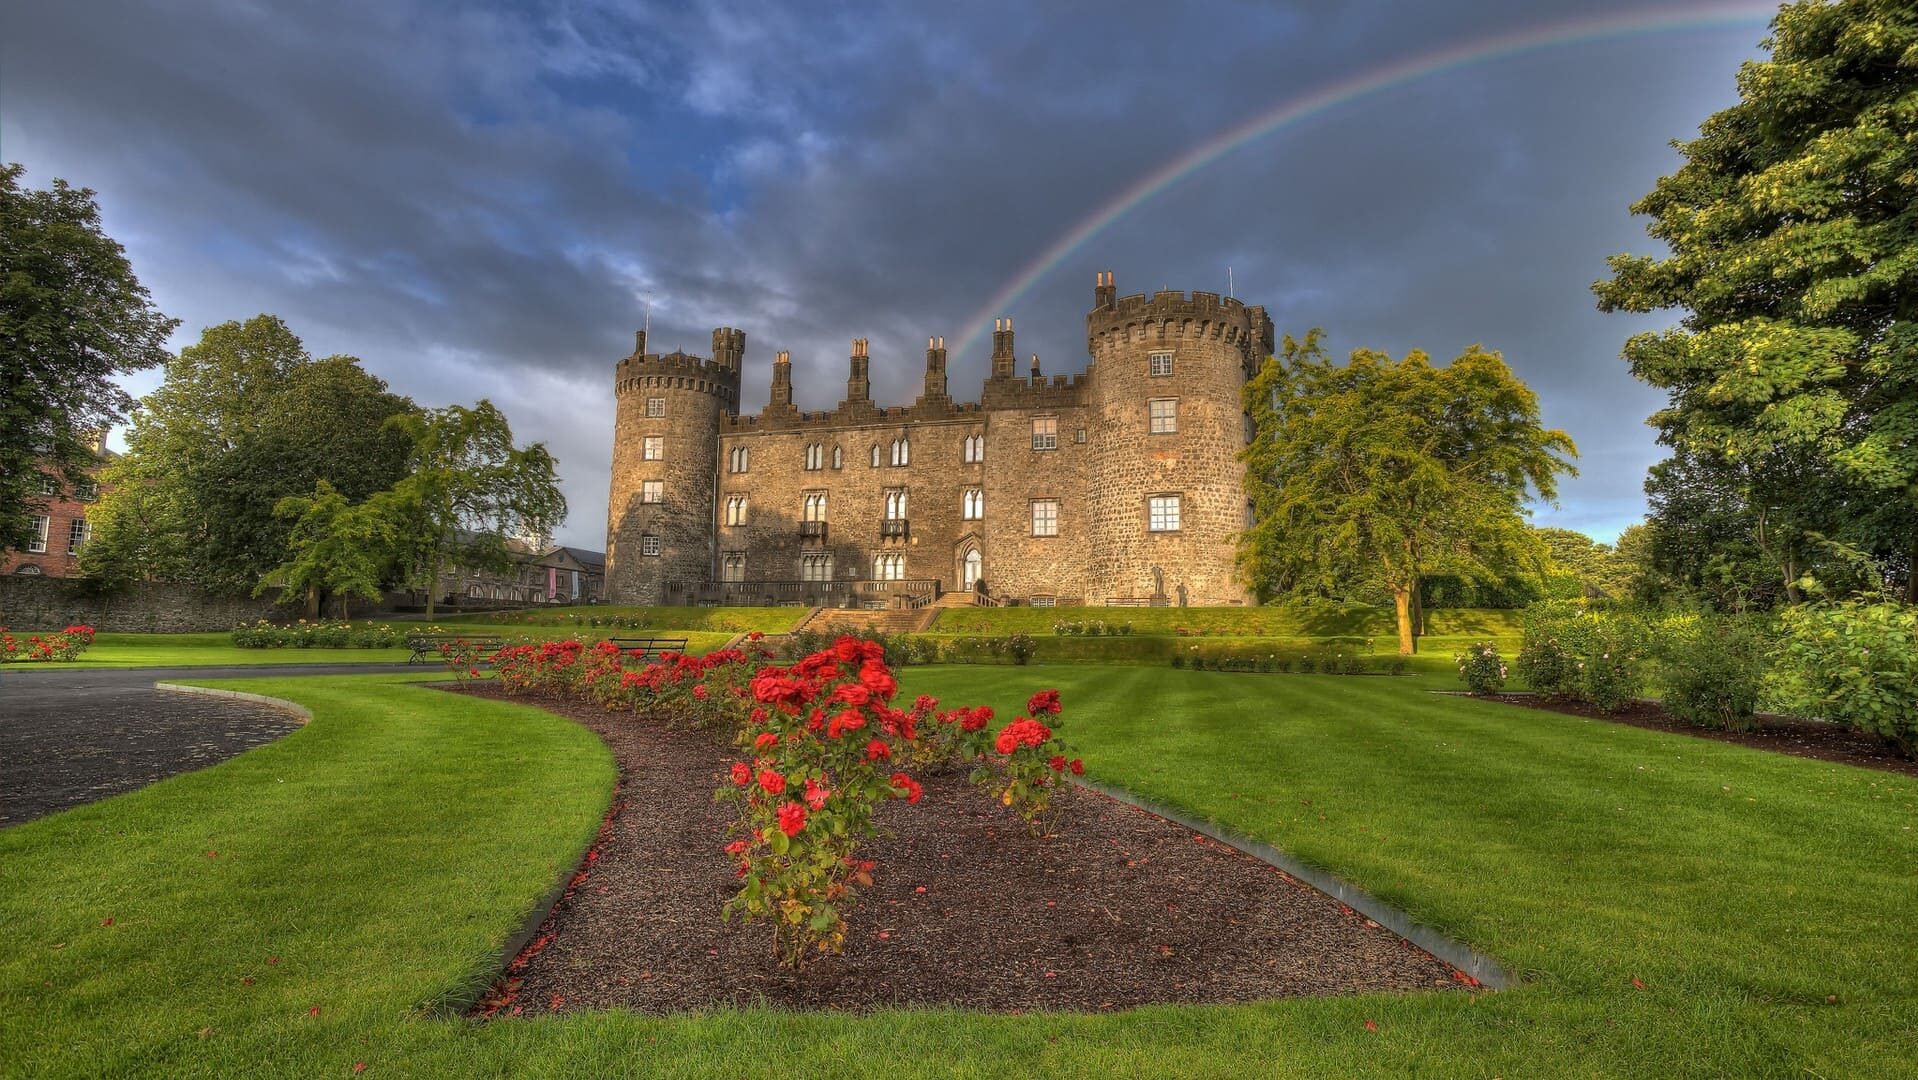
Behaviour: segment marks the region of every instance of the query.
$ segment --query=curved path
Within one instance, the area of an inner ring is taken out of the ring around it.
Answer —
[[[421,669],[401,664],[364,664],[100,669],[0,669],[0,828],[21,823],[62,809],[129,791],[179,773],[208,766],[294,731],[303,721],[281,709],[261,703],[154,689],[156,680],[359,674]]]

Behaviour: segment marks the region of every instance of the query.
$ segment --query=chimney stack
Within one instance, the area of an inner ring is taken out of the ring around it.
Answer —
[[[641,329],[635,331],[635,349],[633,355],[635,357],[644,357],[646,350],[647,330]]]
[[[948,388],[946,370],[947,355],[943,336],[929,337],[926,355],[926,365],[923,398],[929,400],[942,400],[948,397]]]
[[[1013,322],[1010,317],[995,319],[995,329],[993,337],[992,372],[992,379],[1005,379],[1014,377],[1015,356]]]
[[[853,339],[851,353],[847,397],[848,403],[870,400],[870,386],[868,364],[869,357],[867,339]]]
[[[1095,280],[1095,309],[1105,309],[1116,305],[1116,288],[1113,271],[1104,271],[1097,274]]]
[[[776,352],[774,363],[769,405],[773,407],[790,408],[792,403],[791,366],[789,351]]]

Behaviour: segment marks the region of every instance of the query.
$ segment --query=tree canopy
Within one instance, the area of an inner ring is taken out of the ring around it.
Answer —
[[[1326,357],[1316,329],[1300,341],[1289,336],[1244,389],[1244,406],[1255,422],[1254,438],[1243,454],[1256,523],[1243,535],[1239,562],[1250,583],[1264,596],[1336,594],[1368,583],[1393,594],[1402,653],[1414,651],[1415,606],[1423,579],[1438,573],[1492,585],[1522,574],[1537,578],[1544,572],[1545,545],[1525,521],[1527,496],[1554,499],[1557,475],[1573,472],[1574,445],[1566,433],[1541,427],[1536,395],[1509,371],[1499,354],[1474,346],[1442,368],[1416,350],[1399,362],[1373,350],[1356,350],[1343,366]]]
[[[1680,327],[1631,337],[1623,351],[1635,376],[1670,393],[1668,405],[1651,419],[1682,462],[1655,482],[1677,499],[1689,477],[1735,495],[1750,512],[1729,526],[1770,565],[1781,592],[1795,596],[1808,549],[1843,549],[1908,567],[1918,552],[1918,214],[1918,9],[1896,0],[1806,1],[1783,7],[1773,20],[1768,59],[1746,63],[1738,76],[1739,102],[1704,121],[1698,138],[1676,145],[1686,162],[1631,208],[1670,252],[1664,258],[1621,254],[1610,259],[1612,278],[1594,284],[1601,309],[1612,311],[1684,310]],[[1906,570],[1908,596],[1918,600],[1918,575]]]
[[[84,482],[86,470],[99,463],[94,447],[109,428],[123,421],[132,398],[112,380],[117,375],[153,367],[167,361],[165,341],[178,323],[161,315],[136,277],[122,247],[103,232],[91,189],[73,188],[58,178],[44,192],[21,187],[22,166],[0,164],[0,549],[26,547],[35,511],[44,505],[39,478],[43,467],[59,473],[71,486]]]

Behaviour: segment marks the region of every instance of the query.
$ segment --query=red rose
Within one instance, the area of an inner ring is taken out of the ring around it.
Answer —
[[[1063,771],[1067,766],[1066,759],[1061,755],[1054,755],[1049,759],[1048,764],[1051,769],[1056,772]]]
[[[861,683],[844,683],[835,688],[830,700],[854,706],[859,706],[867,704],[871,696],[871,691]]]
[[[734,841],[726,846],[725,850],[728,855],[739,855],[745,852],[749,848],[749,843],[744,839],[740,839]]]
[[[786,802],[778,808],[778,823],[780,830],[790,838],[795,836],[804,828],[807,818],[806,808],[798,803]]]
[[[1032,696],[1027,703],[1027,711],[1034,715],[1047,714],[1056,715],[1061,711],[1060,694],[1056,689],[1041,690]]]
[[[895,797],[903,797],[911,804],[916,804],[921,798],[923,791],[922,785],[903,772],[895,772],[890,778],[890,784],[895,792]]]
[[[695,698],[703,701],[708,699],[709,695],[708,689],[704,684],[694,686],[692,693]]]
[[[779,744],[780,738],[778,734],[771,732],[764,732],[757,736],[754,742],[755,753],[763,753]]]
[[[818,784],[813,779],[806,779],[804,787],[804,798],[808,806],[815,811],[823,809],[831,794],[830,790]]]
[[[756,630],[750,632],[748,635],[748,641],[758,641],[763,639],[765,635],[760,631]]]
[[[1084,775],[1084,765],[1082,760],[1075,758],[1070,761],[1069,768],[1074,775]]]
[[[828,726],[828,736],[835,739],[847,732],[857,730],[864,727],[867,721],[865,715],[857,709],[848,708],[833,716]]]
[[[896,680],[882,662],[868,661],[861,667],[859,681],[876,696],[884,700],[890,700],[898,690]]]
[[[748,765],[743,762],[735,762],[731,767],[731,778],[736,785],[745,786],[752,780],[752,772]]]
[[[844,663],[851,663],[859,661],[862,657],[862,648],[861,643],[857,638],[847,635],[839,638],[835,641],[831,649],[831,654],[836,661]]]
[[[866,751],[867,761],[885,760],[891,758],[891,751],[888,745],[882,740],[875,738],[868,743]]]
[[[772,769],[762,769],[758,774],[757,779],[760,786],[769,793],[776,795],[783,793],[786,786],[786,780],[782,775]]]

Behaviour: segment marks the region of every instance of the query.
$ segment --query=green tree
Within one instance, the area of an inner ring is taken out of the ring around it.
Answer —
[[[554,459],[541,442],[516,449],[506,417],[484,398],[473,407],[454,406],[401,415],[388,422],[412,440],[408,475],[391,489],[389,507],[399,523],[397,540],[403,580],[426,589],[428,618],[434,614],[440,577],[449,565],[504,570],[511,562],[504,538],[525,531],[544,533],[565,518],[566,504],[557,484]]]
[[[415,408],[346,356],[312,360],[298,337],[274,315],[209,327],[199,341],[168,363],[164,383],[143,400],[127,437],[128,449],[109,470],[110,493],[95,512],[95,536],[81,563],[89,576],[108,581],[158,578],[247,593],[286,558],[291,522],[272,513],[281,498],[309,494],[322,479],[350,501],[361,501],[404,476],[411,441],[385,421]]]
[[[1415,651],[1416,599],[1426,576],[1442,574],[1488,585],[1543,570],[1545,547],[1524,519],[1528,492],[1550,501],[1558,474],[1571,472],[1575,446],[1564,432],[1541,428],[1536,396],[1510,372],[1498,354],[1474,346],[1445,367],[1434,367],[1416,350],[1400,362],[1370,350],[1356,350],[1344,366],[1329,360],[1314,329],[1302,342],[1286,336],[1280,357],[1269,358],[1244,390],[1244,406],[1255,421],[1255,436],[1243,454],[1256,523],[1241,538],[1240,562],[1247,579],[1264,596],[1325,594],[1370,584],[1393,595],[1401,654]]]
[[[1670,252],[1665,258],[1615,255],[1610,279],[1594,284],[1601,309],[1643,313],[1676,306],[1687,312],[1679,328],[1631,337],[1623,351],[1635,376],[1670,393],[1668,406],[1652,417],[1666,445],[1746,479],[1746,502],[1789,528],[1754,540],[1796,592],[1790,548],[1804,538],[1884,559],[1898,549],[1906,566],[1918,552],[1918,214],[1918,8],[1897,0],[1802,1],[1783,7],[1773,20],[1768,59],[1746,63],[1738,75],[1739,103],[1706,119],[1698,138],[1676,145],[1686,162],[1631,208]],[[1918,574],[1907,573],[1907,597],[1918,601]]]
[[[166,361],[165,341],[177,323],[156,311],[120,246],[103,232],[92,190],[72,188],[57,178],[45,192],[21,187],[22,166],[0,164],[0,550],[26,546],[36,510],[45,505],[39,482],[42,468],[51,467],[70,485],[79,485],[99,459],[93,447],[109,428],[123,421],[132,399],[113,380],[114,376],[156,366]]]
[[[311,496],[288,496],[276,502],[274,515],[291,523],[286,543],[289,558],[258,584],[256,594],[277,585],[285,598],[304,596],[308,617],[318,617],[323,592],[339,597],[341,619],[349,618],[348,601],[354,594],[376,602],[382,595],[383,574],[390,563],[397,532],[397,515],[392,512],[391,497],[383,493],[356,505],[324,480],[319,480]]]

